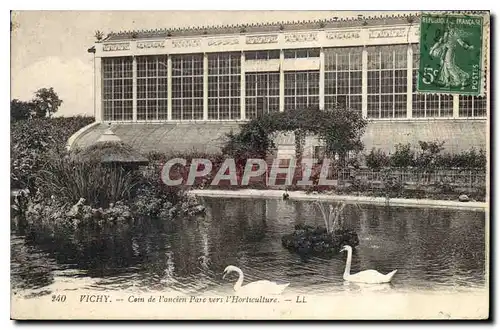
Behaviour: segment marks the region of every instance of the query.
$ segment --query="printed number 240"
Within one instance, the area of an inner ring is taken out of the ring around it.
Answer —
[[[422,77],[422,81],[423,83],[428,85],[433,83],[434,80],[438,73],[438,70],[430,67],[426,67],[424,70],[423,76]]]
[[[52,295],[52,302],[65,302],[66,300],[66,295]]]

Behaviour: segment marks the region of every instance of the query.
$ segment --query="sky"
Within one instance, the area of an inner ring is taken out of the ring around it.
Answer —
[[[82,114],[93,115],[93,55],[86,51],[93,45],[95,31],[100,30],[106,33],[114,31],[231,24],[258,23],[282,21],[320,19],[348,16],[355,16],[361,12],[317,11],[140,11],[14,11],[11,16],[13,27],[11,34],[11,99],[31,100],[36,90],[45,87],[53,87],[63,101],[57,115],[68,116]],[[372,15],[376,12],[364,12],[364,14]]]

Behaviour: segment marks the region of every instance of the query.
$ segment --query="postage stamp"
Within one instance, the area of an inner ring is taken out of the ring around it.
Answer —
[[[483,77],[483,17],[477,16],[449,14],[445,15],[424,14],[421,19],[420,38],[420,62],[417,91],[421,92],[442,93],[469,95],[480,95],[483,87],[482,81]]]
[[[12,11],[11,35],[10,200],[10,279],[11,317],[16,320],[50,319],[163,320],[179,319],[296,320],[345,320],[486,319],[490,316],[489,227],[489,99],[478,95],[483,78],[481,56],[490,35],[481,31],[485,16],[422,15],[422,31],[418,30],[421,12],[247,11]]]

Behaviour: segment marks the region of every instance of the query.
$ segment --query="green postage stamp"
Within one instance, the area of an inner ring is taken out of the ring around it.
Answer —
[[[420,60],[417,87],[417,92],[459,94],[468,95],[480,95],[482,91],[483,67],[483,17],[477,16],[450,14],[439,15],[425,14],[421,18],[420,35]]]

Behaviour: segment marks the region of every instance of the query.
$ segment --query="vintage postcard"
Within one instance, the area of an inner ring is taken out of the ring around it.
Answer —
[[[50,319],[119,319],[152,320],[190,319],[283,320],[359,320],[486,319],[490,317],[489,145],[490,93],[490,13],[485,11],[413,11],[409,12],[301,11],[14,11],[11,15],[11,318],[17,320]]]

